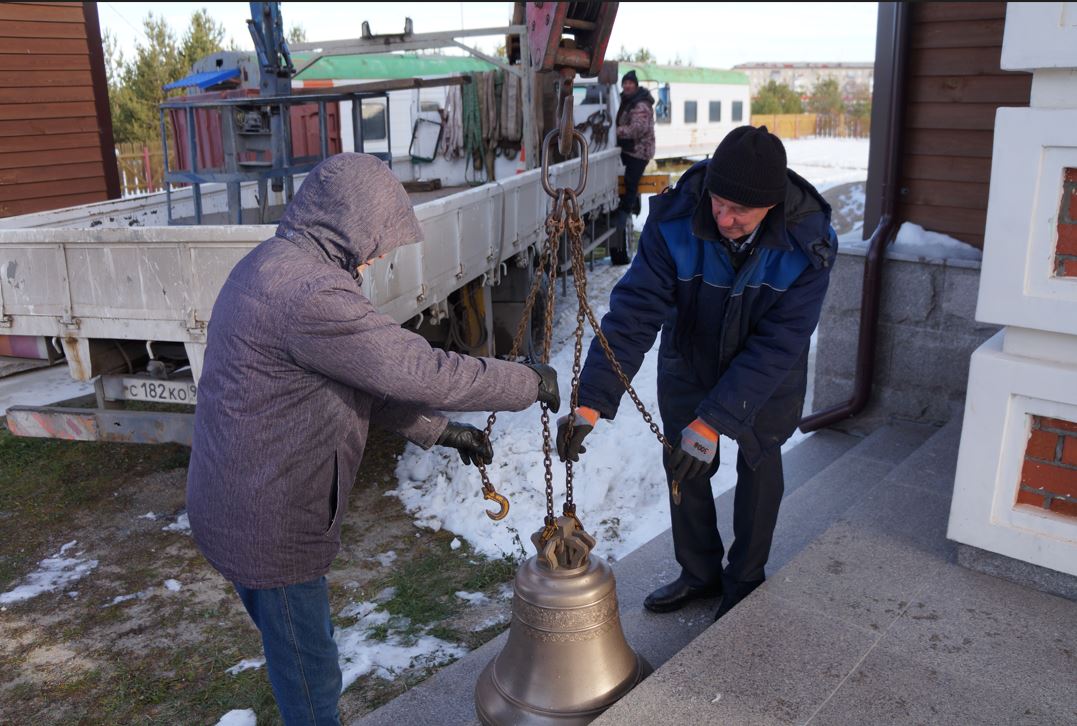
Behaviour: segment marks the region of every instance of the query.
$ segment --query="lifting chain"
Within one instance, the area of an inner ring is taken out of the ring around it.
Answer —
[[[577,303],[569,415],[567,419],[567,437],[571,438],[574,419],[571,413],[577,408],[585,327],[589,323],[609,363],[647,425],[668,453],[671,446],[638,396],[619,363],[588,301],[583,233],[586,226],[581,217],[578,197],[585,189],[588,172],[588,145],[583,135],[571,127],[571,115],[567,115],[567,125],[549,132],[543,142],[541,181],[544,189],[553,200],[545,226],[547,237],[545,247],[540,253],[533,283],[528,293],[508,358],[518,359],[531,315],[544,280],[548,280],[548,292],[546,296],[540,362],[548,365],[551,351],[555,308],[555,283],[559,268],[559,253],[562,236],[566,239]],[[558,520],[554,513],[552,443],[549,408],[544,402],[541,409],[546,510],[540,541],[545,542],[558,533]],[[580,158],[580,173],[576,188],[552,187],[549,177],[549,157],[555,140],[563,150],[567,145],[563,134],[569,134],[568,149],[578,146]],[[486,512],[491,519],[500,520],[507,515],[509,506],[506,498],[498,493],[490,481],[485,465],[479,464],[485,499],[495,501],[502,507],[499,512]],[[573,481],[573,462],[566,461],[566,496],[562,512],[582,532],[583,526],[576,514]],[[490,413],[484,432],[488,441],[497,417],[496,413]],[[676,502],[680,500],[678,482],[673,482],[673,495]],[[567,95],[567,106],[571,114],[571,95]]]

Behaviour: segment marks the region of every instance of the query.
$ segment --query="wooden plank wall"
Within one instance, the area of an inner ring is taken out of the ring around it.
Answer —
[[[119,197],[120,192],[108,103],[107,86],[96,3],[0,3],[0,218]]]
[[[1028,106],[1030,97],[1031,74],[1002,72],[1000,65],[1006,2],[929,2],[911,4],[910,50],[906,81],[899,217],[982,248],[986,218],[992,152],[995,111],[1000,106]]]

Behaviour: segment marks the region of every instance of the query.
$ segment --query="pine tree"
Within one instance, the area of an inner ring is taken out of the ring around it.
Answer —
[[[798,94],[787,85],[771,80],[761,87],[753,98],[751,104],[751,114],[798,114],[803,112],[803,104]]]

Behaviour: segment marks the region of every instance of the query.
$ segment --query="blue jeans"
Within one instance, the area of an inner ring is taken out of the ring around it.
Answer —
[[[305,583],[269,589],[252,589],[233,583],[248,613],[261,633],[269,679],[285,726],[339,726],[338,704],[342,683],[337,647],[333,637],[326,578],[322,577]]]

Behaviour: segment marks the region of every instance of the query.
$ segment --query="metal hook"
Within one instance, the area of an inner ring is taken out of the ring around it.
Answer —
[[[500,506],[500,511],[494,511],[488,510],[484,513],[493,521],[499,521],[503,519],[507,516],[510,507],[507,498],[497,492],[484,489],[483,494],[484,499],[496,502]]]

